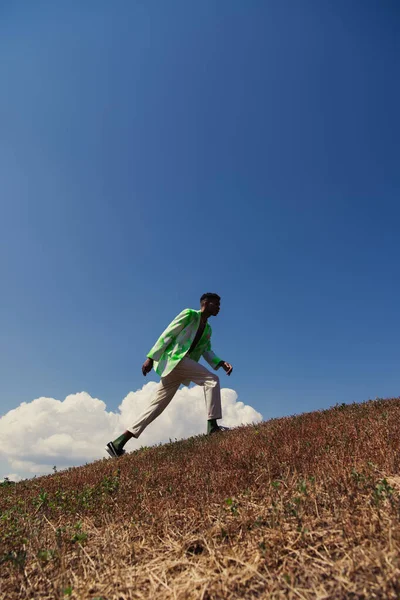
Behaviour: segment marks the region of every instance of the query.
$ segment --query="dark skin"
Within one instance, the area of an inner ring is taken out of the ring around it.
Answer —
[[[189,352],[193,349],[200,339],[206,326],[208,318],[211,316],[217,316],[220,310],[220,300],[216,298],[211,298],[203,301],[200,308],[201,312],[201,315],[199,327]],[[142,372],[145,377],[150,372],[153,367],[153,359],[147,358],[142,367]],[[232,365],[225,361],[220,361],[219,366],[223,368],[227,375],[230,375],[233,369]]]

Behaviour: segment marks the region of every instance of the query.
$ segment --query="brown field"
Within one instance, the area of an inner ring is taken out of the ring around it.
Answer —
[[[329,410],[272,420],[210,437],[202,436],[151,448],[145,448],[115,460],[108,459],[16,484],[4,482],[0,487],[0,595],[2,599],[28,598],[33,599],[190,599],[209,600],[227,598],[349,599],[400,598],[400,477],[400,398],[333,407]]]

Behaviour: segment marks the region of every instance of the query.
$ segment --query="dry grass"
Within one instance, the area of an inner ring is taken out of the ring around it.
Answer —
[[[248,598],[327,599],[337,598],[394,599],[400,597],[400,477],[400,398],[349,405],[245,427],[209,438],[201,436],[180,442],[140,450],[116,460],[103,460],[46,477],[0,486],[1,598],[64,599],[196,599]]]

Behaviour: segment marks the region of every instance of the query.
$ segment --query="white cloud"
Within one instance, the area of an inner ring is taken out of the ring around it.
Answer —
[[[20,475],[13,473],[12,474],[8,474],[4,476],[4,478],[0,480],[0,482],[4,482],[6,479],[13,482],[17,482],[23,479],[22,478]]]
[[[117,412],[108,411],[104,402],[83,392],[67,396],[64,401],[43,397],[21,405],[0,418],[0,465],[2,472],[13,471],[8,477],[13,480],[52,472],[54,466],[60,469],[83,464],[107,456],[104,448],[107,442],[118,436],[135,420],[150,401],[158,384],[154,382],[148,382],[138,391],[129,393],[123,400]],[[138,440],[131,439],[126,446],[128,452],[145,445],[151,445],[172,440],[185,438],[206,432],[206,415],[203,389],[197,386],[191,388],[184,387],[179,390],[167,408],[142,434]],[[221,390],[223,413],[221,424],[231,427],[261,421],[263,416],[250,406],[238,401],[236,391],[226,388]]]

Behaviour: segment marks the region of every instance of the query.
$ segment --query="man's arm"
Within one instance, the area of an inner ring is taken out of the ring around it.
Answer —
[[[232,365],[222,360],[212,351],[211,346],[211,340],[209,340],[205,350],[202,355],[203,357],[208,363],[212,368],[216,370],[222,367],[229,376],[233,369]]]
[[[167,327],[158,339],[147,355],[147,359],[142,367],[143,376],[152,370],[154,360],[155,361],[159,361],[163,353],[170,343],[180,332],[185,326],[187,324],[190,313],[190,309],[184,309]]]
[[[218,368],[221,367],[224,369],[228,376],[230,375],[233,369],[233,366],[229,363],[225,361],[220,361]]]

